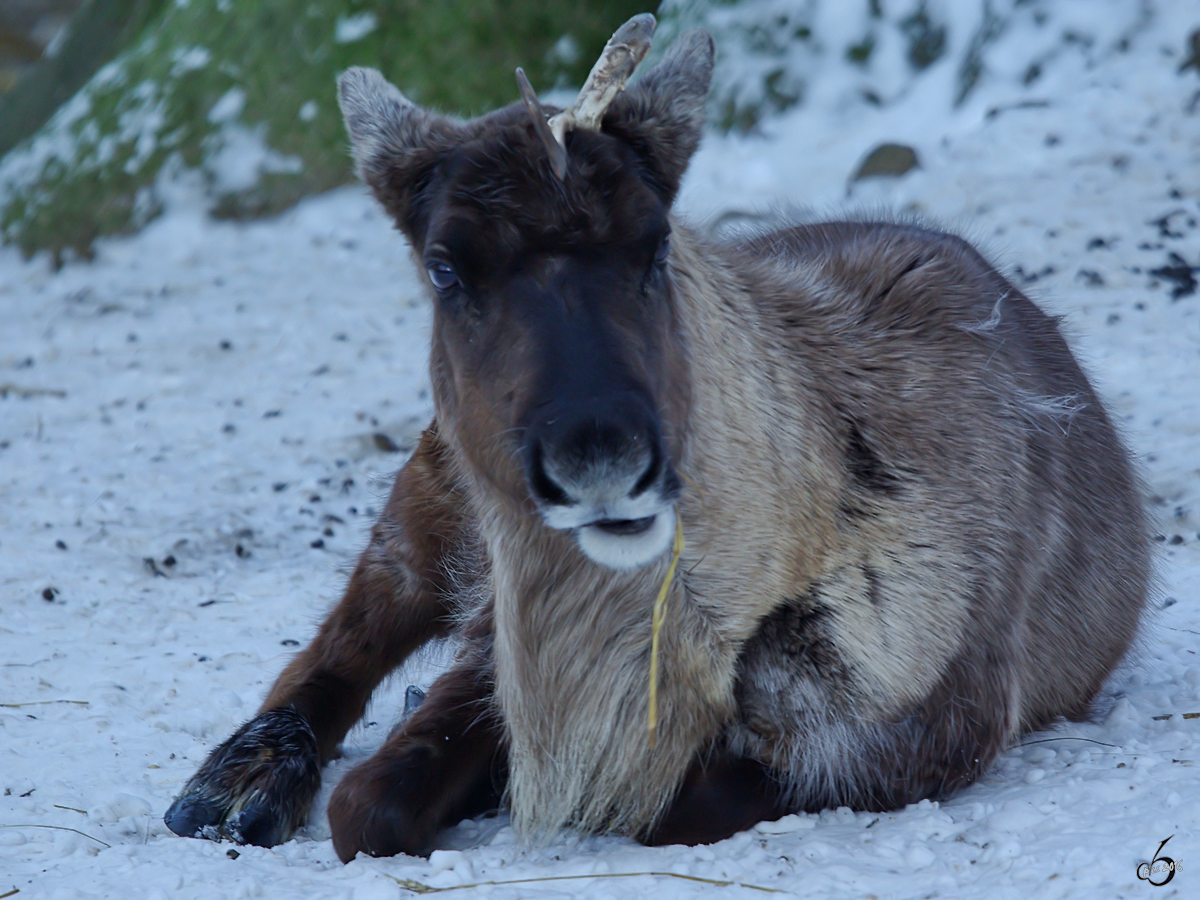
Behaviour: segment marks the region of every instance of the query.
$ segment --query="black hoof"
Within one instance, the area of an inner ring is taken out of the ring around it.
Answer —
[[[274,807],[266,800],[252,802],[227,819],[222,830],[232,839],[238,843],[264,847],[271,847],[286,841],[300,822],[293,826],[286,812]]]
[[[164,815],[165,825],[177,835],[213,839],[228,838],[237,842],[270,847],[287,840],[303,822],[320,783],[319,755],[314,735],[304,718],[288,707],[264,712],[245,724],[211,754]]]
[[[215,828],[220,825],[224,817],[220,808],[214,803],[197,794],[183,794],[175,800],[164,815],[164,822],[173,833],[185,837],[204,837],[205,828]]]
[[[415,685],[409,685],[406,690],[403,715],[406,719],[418,710],[426,698],[426,693]]]

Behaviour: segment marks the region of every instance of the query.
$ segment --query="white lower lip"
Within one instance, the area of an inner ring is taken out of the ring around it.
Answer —
[[[615,535],[591,525],[580,527],[576,533],[578,544],[583,553],[598,564],[616,570],[629,570],[639,568],[656,560],[670,548],[674,537],[675,513],[672,506],[665,506],[654,517],[654,521],[646,531],[635,535]]]

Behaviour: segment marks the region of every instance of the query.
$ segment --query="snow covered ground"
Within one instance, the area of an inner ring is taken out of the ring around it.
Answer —
[[[1067,725],[1005,753],[988,777],[950,800],[881,815],[837,811],[785,818],[708,847],[646,849],[624,839],[565,837],[545,849],[521,850],[502,816],[452,828],[433,857],[336,861],[322,812],[330,784],[377,745],[396,717],[404,685],[431,681],[439,659],[431,653],[394,678],[331,768],[311,823],[292,841],[271,850],[175,838],[160,815],[205,755],[254,710],[277,673],[335,600],[394,472],[431,409],[424,366],[429,319],[402,241],[358,188],[311,199],[279,219],[240,226],[206,220],[184,178],[169,213],[138,236],[102,243],[95,261],[51,268],[0,249],[0,896],[39,897],[401,898],[405,879],[443,888],[480,882],[573,877],[451,893],[514,897],[763,896],[760,890],[685,880],[665,873],[754,885],[798,897],[910,898],[1200,897],[1200,622],[1200,295],[1192,278],[1200,274],[1200,70],[1179,72],[1186,36],[1200,21],[1190,2],[1163,3],[1128,48],[1092,68],[1065,62],[1029,89],[983,86],[956,112],[947,103],[949,77],[932,70],[903,101],[868,114],[846,115],[836,87],[753,137],[711,137],[695,161],[680,205],[697,218],[783,205],[826,213],[882,207],[921,212],[977,240],[1037,301],[1058,314],[1142,463],[1160,541],[1160,590],[1135,656],[1113,682],[1113,707],[1097,724]],[[923,167],[899,180],[846,184],[863,152],[884,139],[911,143]],[[1170,885],[1152,888],[1135,871],[1170,836],[1163,853],[1182,864]]]

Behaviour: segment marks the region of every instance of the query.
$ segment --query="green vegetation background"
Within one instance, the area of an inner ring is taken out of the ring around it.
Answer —
[[[0,237],[30,253],[47,249],[59,260],[67,249],[87,257],[97,236],[133,231],[155,215],[163,203],[155,182],[167,164],[194,169],[210,182],[215,216],[241,217],[273,213],[309,194],[345,183],[352,177],[335,96],[335,75],[351,65],[375,66],[418,103],[469,116],[516,100],[514,69],[523,65],[538,90],[581,83],[610,33],[631,15],[645,10],[646,0],[354,0],[139,0],[140,32],[107,34],[111,60],[33,136],[0,162]],[[230,122],[244,127],[273,151],[254,186],[223,191],[219,167],[213,164],[227,140]],[[96,15],[99,7],[129,5],[128,0],[93,0],[78,16]]]

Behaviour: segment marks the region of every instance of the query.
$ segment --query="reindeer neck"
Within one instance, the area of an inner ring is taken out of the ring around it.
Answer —
[[[635,834],[647,830],[670,799],[693,758],[731,714],[734,651],[713,627],[705,612],[688,602],[680,579],[673,583],[661,640],[657,743],[649,747],[647,724],[652,605],[667,572],[668,558],[630,573],[605,569],[585,558],[568,535],[552,531],[533,518],[496,505],[481,516],[481,531],[490,557],[495,601],[496,697],[505,722],[510,748],[510,802],[516,827],[527,837],[546,836],[569,824],[588,830]]]
[[[679,505],[688,542],[688,583],[699,605],[708,605],[724,636],[736,643],[746,640],[764,615],[805,589],[824,564],[831,527],[828,511],[837,507],[830,497],[840,473],[828,471],[830,432],[816,387],[781,330],[763,312],[764,286],[758,273],[741,265],[735,252],[703,240],[684,227],[674,227],[672,275],[677,307],[688,350],[690,370],[690,399],[681,466],[685,489]]]

